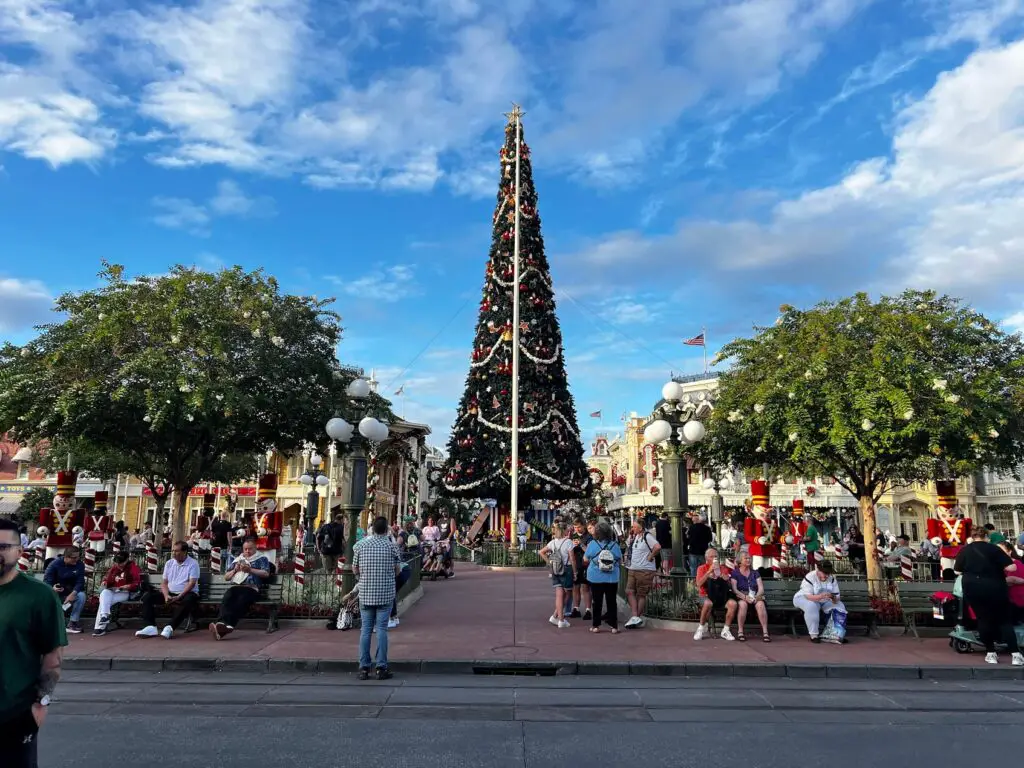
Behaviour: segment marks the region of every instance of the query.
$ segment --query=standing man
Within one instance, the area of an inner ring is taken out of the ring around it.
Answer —
[[[61,601],[53,591],[44,584],[18,571],[17,565],[22,549],[17,527],[11,520],[0,518],[0,655],[0,749],[4,757],[4,765],[10,768],[37,768],[37,734],[45,721],[51,695],[60,677],[63,649],[67,644]]]
[[[211,541],[212,547],[220,548],[223,553],[228,553],[230,550],[230,538],[233,527],[227,511],[222,511],[219,517],[212,522],[211,527]]]
[[[627,629],[637,628],[643,625],[648,593],[652,587],[656,570],[656,555],[661,549],[654,536],[645,530],[641,521],[637,519],[632,522],[631,535],[627,545],[630,555],[627,577],[627,599],[633,615],[624,625]]]
[[[672,565],[671,559],[668,555],[672,550],[671,523],[667,513],[663,510],[655,524],[655,536],[662,550],[662,567],[664,575],[669,576]]]
[[[517,535],[518,545],[520,550],[525,550],[528,537],[529,525],[525,518],[521,517],[517,519],[516,531]]]
[[[353,570],[359,581],[359,599],[361,616],[360,661],[359,680],[368,680],[371,667],[370,645],[372,631],[377,633],[376,676],[379,681],[391,678],[392,674],[388,668],[388,622],[396,594],[396,581],[401,565],[401,559],[397,548],[387,535],[388,525],[386,518],[378,516],[373,522],[371,535],[356,543],[353,559]]]
[[[692,517],[692,522],[687,532],[687,547],[689,572],[695,578],[700,565],[704,563],[706,553],[711,544],[713,533],[703,514],[695,513]]]
[[[335,573],[338,561],[345,548],[344,522],[345,514],[339,511],[334,516],[332,521],[324,524],[316,534],[316,543],[323,560],[325,571],[329,573]]]

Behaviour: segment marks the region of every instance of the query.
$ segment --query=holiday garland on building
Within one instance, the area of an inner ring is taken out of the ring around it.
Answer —
[[[528,145],[520,141],[520,245],[519,400],[519,501],[521,508],[535,498],[554,499],[581,498],[590,491],[590,478],[583,456],[575,406],[567,384],[561,333],[556,315],[553,291],[541,230]],[[494,215],[492,239],[466,387],[459,406],[442,475],[444,494],[464,498],[493,498],[507,504],[511,494],[512,363],[517,124],[521,138],[521,123],[510,117],[500,152],[501,176]]]

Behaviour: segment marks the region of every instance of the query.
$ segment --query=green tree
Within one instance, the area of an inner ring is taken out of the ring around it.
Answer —
[[[180,266],[159,277],[126,278],[120,266],[105,264],[98,289],[61,295],[54,308],[63,315],[62,321],[42,327],[39,336],[21,348],[8,344],[0,351],[0,423],[23,441],[82,441],[97,453],[96,472],[111,474],[120,466],[152,483],[178,490],[174,535],[183,536],[188,489],[221,473],[227,456],[259,456],[272,446],[289,451],[308,441],[323,442],[323,426],[344,399],[343,390],[355,373],[338,365],[334,355],[341,333],[339,316],[327,308],[332,300],[283,294],[274,278],[237,268],[211,273]]]
[[[31,523],[39,519],[39,510],[52,507],[53,500],[55,493],[55,487],[37,487],[28,491],[21,499],[16,514],[19,523],[27,526],[30,540],[34,535],[36,526]]]
[[[763,462],[783,472],[831,477],[859,500],[867,549],[868,578],[882,578],[872,542],[876,534],[875,503],[896,485],[966,475],[983,467],[1014,473],[1024,457],[1024,345],[1019,335],[1009,335],[957,299],[926,292],[908,291],[897,297],[883,297],[875,303],[864,293],[803,312],[785,304],[775,326],[756,329],[756,336],[726,344],[719,357],[732,365],[720,378],[716,404],[709,428],[719,463],[758,467]]]
[[[502,170],[493,221],[492,240],[469,371],[449,444],[443,475],[443,494],[465,499],[494,498],[507,506],[511,493],[512,364],[514,265],[514,225],[517,202],[515,172],[516,142],[520,138],[520,261],[519,475],[519,504],[524,507],[532,499],[566,499],[583,497],[589,490],[590,481],[583,454],[574,402],[567,385],[561,332],[555,311],[554,293],[542,236],[528,145],[516,133],[516,124],[510,119],[500,154]]]

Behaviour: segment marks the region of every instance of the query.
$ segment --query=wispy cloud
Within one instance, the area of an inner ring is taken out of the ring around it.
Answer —
[[[49,289],[41,281],[10,278],[0,278],[0,331],[7,333],[26,330],[38,324],[52,320],[53,297]]]
[[[273,199],[265,196],[256,198],[247,196],[236,182],[229,180],[224,180],[219,183],[215,194],[207,202],[198,202],[185,198],[160,196],[152,199],[152,205],[160,211],[152,217],[155,223],[164,227],[183,230],[200,237],[208,237],[214,218],[233,217],[249,218],[274,216],[276,212]]]
[[[420,289],[415,280],[414,268],[410,265],[394,265],[380,268],[355,278],[332,275],[327,277],[342,293],[357,299],[390,303],[394,303],[419,293]]]

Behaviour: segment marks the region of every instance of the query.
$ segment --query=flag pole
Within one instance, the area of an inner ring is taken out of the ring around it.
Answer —
[[[515,138],[515,202],[513,256],[513,310],[512,333],[511,432],[511,456],[510,479],[511,486],[510,505],[510,529],[512,533],[509,544],[510,554],[518,551],[518,540],[516,536],[519,498],[518,490],[519,478],[519,423],[520,305],[520,215],[521,173],[521,110],[518,104],[514,104],[511,116],[514,122]]]
[[[706,375],[708,372],[707,360],[706,351],[706,328],[702,325],[702,348],[703,352],[704,374]]]

